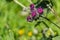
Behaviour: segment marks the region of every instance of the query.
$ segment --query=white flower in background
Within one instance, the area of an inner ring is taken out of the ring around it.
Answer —
[[[46,37],[49,37],[51,34],[51,36],[55,36],[54,31],[50,28],[45,28],[43,31],[43,35],[44,33]]]
[[[33,31],[34,34],[38,34],[38,30],[35,28]]]
[[[50,29],[48,28],[45,33],[45,35],[47,38],[50,37],[51,33]]]
[[[21,10],[21,15],[24,16],[29,14],[28,11],[29,11],[28,8],[23,8],[22,12]]]
[[[24,16],[28,15],[28,12],[23,11],[22,10],[21,15]]]
[[[49,28],[45,28],[43,31],[43,34],[45,34],[48,29]]]

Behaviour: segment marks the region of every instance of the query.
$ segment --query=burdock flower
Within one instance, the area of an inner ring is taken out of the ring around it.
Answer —
[[[34,10],[34,4],[31,4],[30,6],[30,10]]]
[[[30,36],[30,37],[34,34],[31,32],[32,31],[28,32],[28,36]]]
[[[32,11],[31,14],[32,17],[35,17],[37,15],[36,12],[37,11]]]
[[[41,14],[43,13],[43,8],[39,7],[37,10],[38,13]]]
[[[32,20],[31,16],[28,16],[27,19],[27,21],[31,22]]]
[[[24,30],[22,29],[17,32],[21,35],[25,34],[24,33]]]

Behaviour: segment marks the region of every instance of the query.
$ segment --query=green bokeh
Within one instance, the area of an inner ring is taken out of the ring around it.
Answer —
[[[0,38],[1,40],[15,40],[16,39],[16,40],[19,40],[22,39],[23,40],[26,40],[22,38],[26,38],[28,40],[29,37],[27,36],[27,34],[24,35],[21,39],[17,32],[18,30],[20,30],[22,27],[27,33],[28,31],[33,31],[34,28],[34,25],[37,23],[35,21],[30,23],[26,21],[26,17],[27,17],[27,15],[23,16],[21,15],[21,12],[23,8],[17,4],[13,0],[8,2],[8,1],[5,0],[0,0]],[[55,23],[60,26],[60,23],[53,13],[49,12],[47,16],[50,19]],[[52,28],[54,31],[57,31],[59,36],[60,36],[60,29],[55,26],[51,23],[44,19],[43,21],[45,21],[48,24],[49,27]],[[56,5],[54,7],[58,14],[58,15],[60,17],[60,0],[52,0],[57,2],[55,2]],[[23,4],[28,7],[30,4],[27,0],[19,0],[19,2],[21,2]],[[41,30],[45,28],[45,25],[41,23],[40,25],[37,26],[38,30],[41,32]],[[39,36],[36,37],[36,38],[41,38],[42,37],[42,34],[39,34]],[[32,0],[35,4],[36,0]],[[56,40],[53,38],[53,40]],[[44,15],[46,15],[45,13]],[[38,39],[38,40],[40,40]],[[33,35],[34,36],[34,35]],[[60,38],[60,37],[59,37]],[[58,40],[58,39],[57,40]]]

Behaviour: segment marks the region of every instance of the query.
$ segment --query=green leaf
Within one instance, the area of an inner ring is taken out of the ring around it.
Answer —
[[[60,36],[58,36],[53,38],[51,39],[53,40],[60,40]]]

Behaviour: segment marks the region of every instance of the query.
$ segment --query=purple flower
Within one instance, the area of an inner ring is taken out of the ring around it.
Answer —
[[[36,11],[32,11],[31,16],[34,17],[36,16]]]
[[[27,22],[28,20],[30,23],[31,19],[31,16],[28,16],[27,18]]]
[[[37,10],[38,13],[41,14],[43,13],[43,8],[39,7]]]
[[[31,4],[30,7],[31,10],[34,10],[34,4]]]

